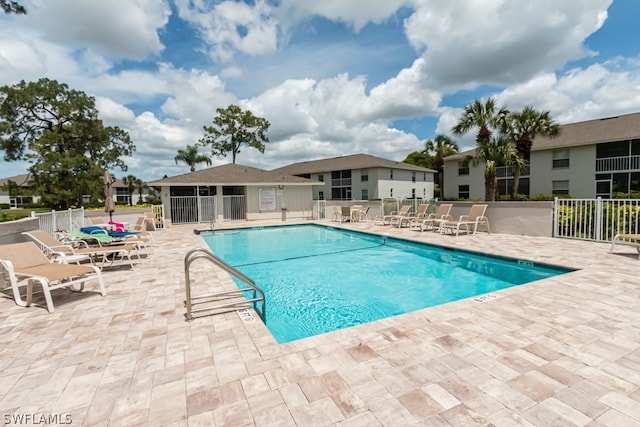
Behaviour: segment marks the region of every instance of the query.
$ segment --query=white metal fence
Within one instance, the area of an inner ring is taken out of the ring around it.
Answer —
[[[184,224],[206,222],[211,222],[215,220],[217,213],[216,196],[172,196],[170,200],[171,220],[173,224]]]
[[[57,211],[53,210],[50,212],[38,213],[32,212],[31,216],[39,219],[39,229],[46,231],[51,234],[60,230],[71,230],[76,231],[84,226],[84,208],[81,208],[75,209],[69,209],[65,211]]]
[[[554,237],[598,241],[611,241],[616,234],[623,233],[635,234],[640,233],[640,199],[558,199],[554,200],[554,212],[553,219],[554,223],[553,232]]]
[[[223,197],[224,221],[241,221],[245,220],[245,214],[246,210],[245,201],[245,195],[228,195]]]

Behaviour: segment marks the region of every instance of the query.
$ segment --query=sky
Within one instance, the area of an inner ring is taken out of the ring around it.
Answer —
[[[178,150],[197,143],[220,109],[235,104],[271,122],[265,152],[246,147],[238,155],[236,163],[270,170],[290,163],[360,153],[401,161],[411,152],[424,150],[424,141],[440,134],[452,136],[450,129],[458,120],[465,105],[492,97],[514,112],[526,106],[548,111],[559,124],[640,112],[640,5],[637,0],[319,0],[218,1],[204,0],[23,0],[28,15],[0,15],[0,86],[48,77],[94,97],[103,124],[127,130],[137,148],[133,156],[124,159],[129,170],[112,169],[114,176],[134,175],[145,182],[189,172],[189,166],[174,161]],[[25,173],[29,163],[0,161],[0,178]],[[461,151],[474,147],[474,133],[456,138]],[[231,155],[212,158],[212,167],[231,162]]]

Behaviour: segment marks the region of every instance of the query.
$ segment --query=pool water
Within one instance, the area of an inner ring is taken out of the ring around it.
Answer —
[[[283,343],[498,290],[568,272],[569,269],[491,256],[363,233],[348,231],[317,225],[299,225],[226,230],[202,234],[203,238],[214,253],[252,279],[266,294],[266,326],[279,343]]]

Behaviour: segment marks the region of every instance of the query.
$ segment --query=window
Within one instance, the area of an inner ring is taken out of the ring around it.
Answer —
[[[565,168],[569,168],[569,150],[556,150],[558,151],[553,151],[552,156],[553,160],[552,169]]]
[[[116,202],[127,203],[129,203],[129,197],[130,197],[129,193],[128,188],[122,187],[115,187],[116,193]]]
[[[390,197],[393,197],[393,188],[390,188]]]
[[[415,183],[416,181],[416,174],[414,171],[412,174],[412,182]]]
[[[368,170],[364,169],[361,172],[361,181],[363,182],[367,182],[368,180]]]
[[[469,185],[459,185],[458,188],[458,198],[463,199],[469,199]]]
[[[362,189],[361,192],[361,200],[368,200],[368,189]]]
[[[319,191],[318,195],[318,199],[320,200],[324,200],[324,191]]]
[[[332,199],[337,200],[351,200],[351,170],[344,170],[340,171],[331,171],[331,191]]]
[[[324,175],[319,175],[318,177],[318,181],[323,182],[324,182]]]
[[[393,180],[393,169],[391,169],[390,172],[390,179]]]
[[[567,180],[562,180],[560,181],[552,181],[552,192],[553,194],[557,194],[568,195],[569,193],[569,181]]]
[[[458,165],[458,175],[469,175],[469,168],[467,164],[464,163],[466,162],[459,162]]]
[[[414,187],[412,190],[411,198],[414,198],[415,200],[416,194],[416,190]]]

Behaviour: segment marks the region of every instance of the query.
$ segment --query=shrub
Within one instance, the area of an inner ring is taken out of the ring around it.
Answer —
[[[10,209],[10,204],[4,203],[0,203],[0,210],[3,209]]]

